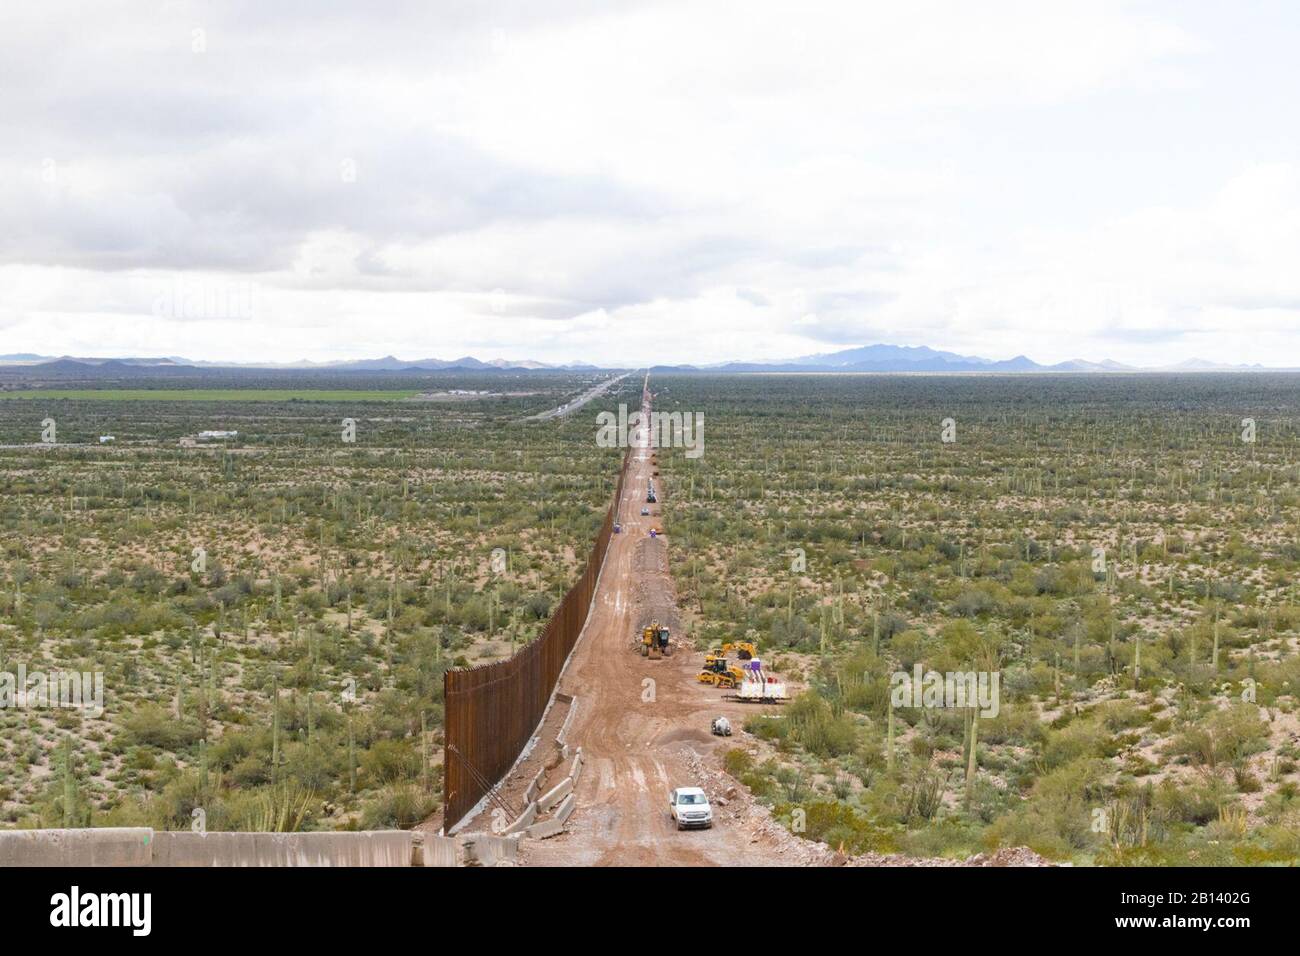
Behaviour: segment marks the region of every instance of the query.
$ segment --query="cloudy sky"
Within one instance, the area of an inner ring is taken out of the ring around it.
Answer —
[[[1283,2],[822,2],[595,0],[511,2],[43,2],[0,5],[0,353],[167,355],[246,361],[400,356],[651,362],[781,358],[881,341],[1051,362],[1077,357],[1158,364],[1192,358],[1300,366],[1300,6]]]

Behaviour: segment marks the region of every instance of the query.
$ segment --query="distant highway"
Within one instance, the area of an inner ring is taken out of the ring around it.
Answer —
[[[568,415],[594,399],[602,395],[618,382],[627,377],[628,372],[614,377],[594,387],[575,399],[550,410],[525,418],[524,421],[544,421]]]

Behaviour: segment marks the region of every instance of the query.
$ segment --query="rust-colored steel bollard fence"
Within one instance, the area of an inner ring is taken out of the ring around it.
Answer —
[[[444,829],[449,829],[461,820],[512,767],[537,728],[566,661],[580,635],[587,618],[616,517],[630,460],[630,448],[620,470],[614,497],[594,543],[582,576],[567,593],[540,635],[507,660],[473,667],[448,670],[445,675]]]

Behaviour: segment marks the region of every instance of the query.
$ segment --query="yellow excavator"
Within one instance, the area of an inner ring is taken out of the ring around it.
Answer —
[[[724,655],[734,650],[738,659],[743,661],[752,659],[757,656],[757,649],[755,643],[748,641],[727,642],[722,645],[722,651]]]
[[[743,671],[738,667],[729,663],[724,653],[710,652],[706,654],[704,666],[697,679],[701,682],[723,689],[733,689],[744,677]]]
[[[666,656],[671,656],[670,632],[669,628],[654,621],[643,629],[642,639],[640,648],[642,656],[652,659],[659,659]]]

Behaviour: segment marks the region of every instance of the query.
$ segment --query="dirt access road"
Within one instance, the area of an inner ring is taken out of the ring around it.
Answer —
[[[634,447],[618,515],[623,531],[612,537],[587,624],[558,686],[560,694],[537,733],[538,744],[502,782],[499,791],[511,812],[490,806],[466,824],[465,830],[491,830],[495,813],[506,823],[522,809],[522,790],[541,771],[541,793],[558,783],[569,763],[560,761],[553,739],[568,720],[567,743],[583,748],[585,764],[575,790],[575,808],[565,832],[545,840],[522,840],[519,861],[530,866],[773,866],[977,866],[1040,865],[1047,862],[1020,848],[962,861],[876,855],[844,858],[825,846],[791,834],[722,769],[722,753],[745,740],[739,730],[745,718],[756,713],[779,713],[779,706],[749,705],[723,700],[723,692],[696,681],[704,655],[681,646],[667,659],[651,661],[633,649],[643,625],[657,619],[681,634],[675,589],[670,571],[671,534],[650,539],[649,528],[661,526],[660,504],[647,504],[644,497],[655,467],[652,450]],[[702,785],[714,805],[715,826],[710,830],[677,832],[668,811],[667,797],[672,787]],[[710,721],[718,715],[727,715],[737,733],[729,739],[710,735]],[[661,502],[672,492],[657,476],[654,483]]]
[[[654,466],[652,449],[634,447],[618,517],[624,531],[612,538],[587,625],[559,685],[560,692],[576,698],[566,741],[583,749],[585,765],[576,789],[576,807],[565,834],[543,841],[526,841],[521,851],[526,863],[537,865],[739,865],[808,864],[818,854],[814,847],[781,829],[721,771],[721,752],[740,741],[711,736],[711,719],[725,713],[736,728],[760,708],[722,700],[723,692],[696,681],[704,656],[681,646],[663,660],[647,660],[632,648],[637,634],[652,618],[666,623],[680,634],[675,590],[669,568],[672,535],[649,538],[649,529],[661,522],[660,505],[644,502]],[[700,785],[724,805],[715,805],[715,825],[711,830],[677,831],[668,812],[668,793],[673,787]],[[653,479],[661,503],[668,492],[660,478]]]

